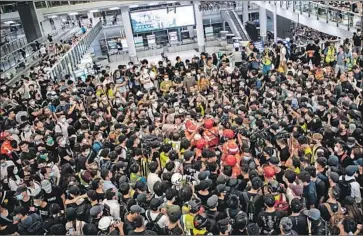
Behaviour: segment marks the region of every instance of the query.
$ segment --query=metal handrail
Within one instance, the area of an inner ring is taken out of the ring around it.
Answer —
[[[28,60],[31,56],[33,61],[38,61],[36,60],[40,59],[41,55],[40,50],[36,50],[38,51],[32,51],[32,52],[27,58]],[[2,74],[6,74],[10,72],[8,71],[11,71],[16,68],[20,66],[23,62],[24,64],[24,60],[21,61],[13,65],[9,68],[1,73]],[[16,77],[16,74],[20,72],[18,71],[17,70],[14,76],[13,74],[11,74],[12,76],[8,79],[14,79],[12,78]],[[69,30],[71,31],[75,30],[73,29]],[[23,69],[26,69],[26,65],[25,68]],[[62,38],[58,39],[61,40],[61,39]]]
[[[73,71],[77,65],[80,61],[83,55],[84,55],[95,38],[101,30],[102,29],[102,25],[100,21],[95,25],[77,42],[75,44],[69,51],[65,53],[59,61],[55,64],[53,66],[49,72],[48,72],[53,80],[55,80],[61,76],[63,71],[65,71],[69,74],[73,73]]]

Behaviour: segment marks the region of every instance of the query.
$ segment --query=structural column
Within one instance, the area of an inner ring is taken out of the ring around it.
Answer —
[[[129,55],[131,61],[135,61],[137,57],[136,56],[136,49],[133,34],[129,12],[129,7],[122,7],[121,10],[121,15],[127,42],[128,49]]]
[[[262,41],[266,41],[267,33],[267,18],[266,9],[262,7],[259,7],[259,16],[260,32],[260,36]]]
[[[277,6],[275,5],[274,4],[273,17],[273,21],[274,37],[274,41],[276,44],[277,40],[277,13],[276,15],[277,8],[276,10]]]
[[[88,12],[87,14],[89,22],[90,24],[92,21],[92,26],[96,23],[94,17],[94,13],[92,12]]]
[[[248,5],[248,1],[244,1],[243,0],[242,5],[243,9],[242,7],[243,13],[242,15],[243,19],[243,24],[246,25],[246,24],[249,19]]]
[[[17,5],[18,12],[24,29],[24,32],[28,42],[31,42],[37,39],[42,37],[42,33],[40,25],[38,19],[35,7],[33,2],[18,2]]]
[[[202,15],[199,9],[199,6],[200,2],[194,2],[194,9],[196,21],[197,36],[197,40],[199,51],[199,53],[204,52],[205,52],[205,37],[203,25],[203,20]]]

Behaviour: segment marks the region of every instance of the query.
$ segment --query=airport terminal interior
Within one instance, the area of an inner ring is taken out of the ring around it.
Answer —
[[[125,0],[97,1],[0,1],[0,235],[363,235],[363,1],[165,1]]]

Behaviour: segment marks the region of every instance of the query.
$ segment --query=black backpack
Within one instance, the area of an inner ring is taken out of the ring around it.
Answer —
[[[344,200],[346,197],[351,195],[351,183],[356,181],[357,180],[353,179],[347,181],[345,180],[345,176],[343,176],[341,181],[340,179],[338,183],[338,184],[340,188],[341,192],[339,199],[338,199],[340,202]]]
[[[146,217],[148,221],[147,225],[146,226],[147,229],[150,230],[151,230],[157,233],[158,235],[161,231],[161,228],[158,223],[161,218],[163,215],[162,213],[158,213],[158,216],[154,219],[156,220],[152,220],[150,212],[150,210],[149,209],[146,213]]]
[[[33,222],[27,230],[28,234],[33,235],[44,235],[46,232],[41,221],[37,221]]]
[[[261,197],[261,195],[257,195],[252,198],[251,196],[249,199],[247,191],[242,193],[242,194],[245,201],[247,205],[246,206],[246,211],[247,217],[250,222],[254,222],[256,221],[258,212],[257,212],[255,204]]]

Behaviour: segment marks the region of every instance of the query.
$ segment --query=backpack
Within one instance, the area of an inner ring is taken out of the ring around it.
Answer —
[[[330,217],[330,221],[329,224],[330,226],[334,226],[338,225],[339,222],[345,217],[342,211],[341,205],[338,201],[338,208],[337,212],[333,212],[330,204],[328,203],[323,203],[323,204],[327,209],[329,213]]]
[[[46,232],[43,227],[43,225],[41,221],[36,221],[32,223],[27,230],[27,232],[31,235],[44,235]]]
[[[77,219],[81,221],[89,222],[89,209],[88,204],[84,203],[78,206],[76,211]]]
[[[275,200],[275,204],[274,206],[276,210],[276,211],[280,211],[284,212],[285,215],[288,215],[289,211],[289,204],[286,200],[286,199],[282,193],[280,193],[279,198],[279,200]]]
[[[150,210],[146,212],[146,217],[148,221],[148,223],[146,225],[146,229],[151,230],[157,233],[158,235],[161,231],[161,228],[159,224],[158,223],[161,218],[162,218],[163,214],[161,213],[159,213],[157,217],[156,216],[155,220],[152,220]]]
[[[255,204],[261,197],[261,195],[256,195],[253,199],[248,197],[248,193],[247,192],[243,192],[243,197],[246,202],[246,212],[248,220],[254,222],[256,221],[258,212],[256,212],[256,208]]]
[[[340,188],[341,192],[340,196],[338,200],[341,201],[345,199],[346,197],[351,195],[351,183],[357,181],[354,179],[352,179],[348,181],[345,180],[345,176],[343,176],[341,181],[340,179],[338,183],[338,184]]]

